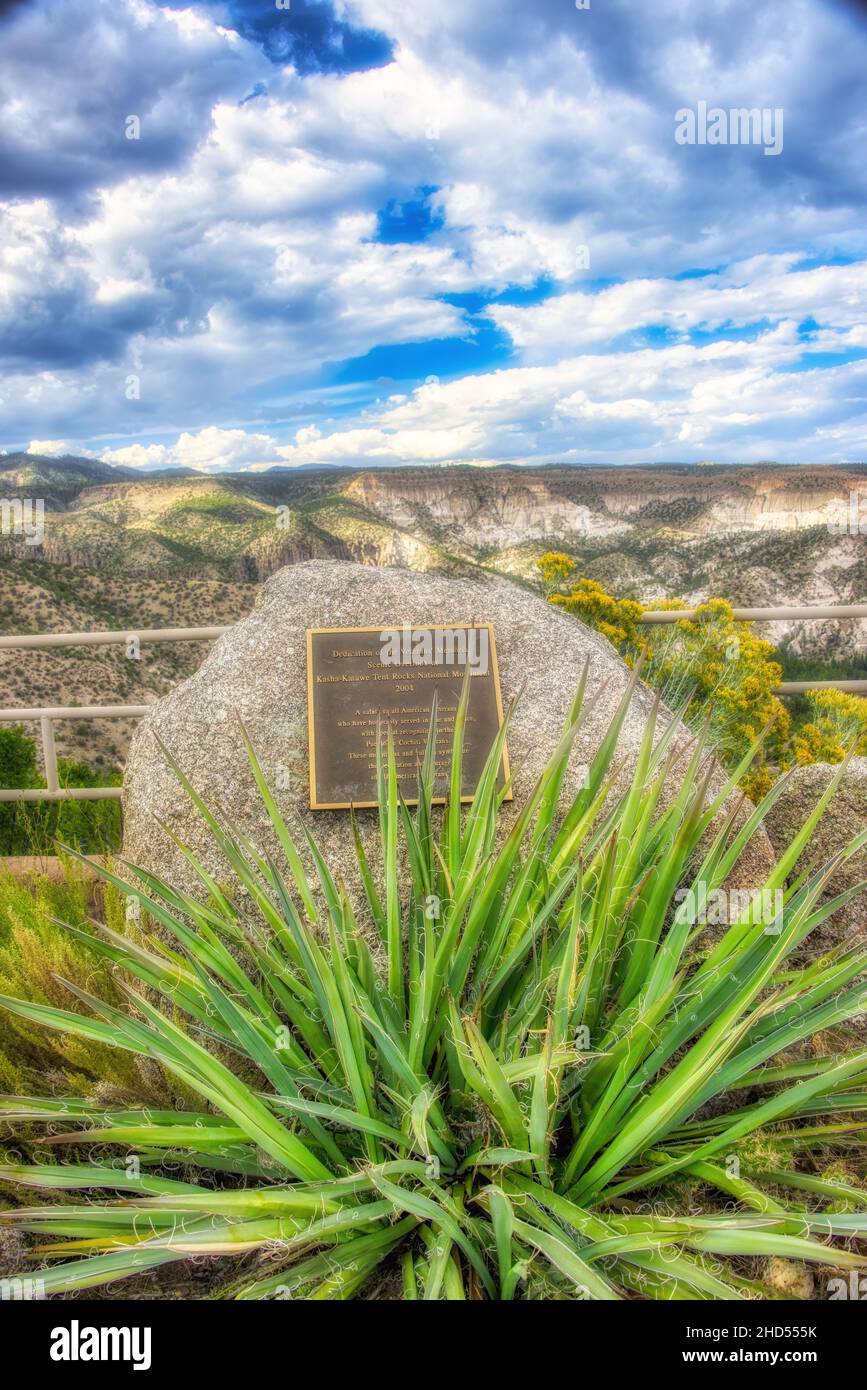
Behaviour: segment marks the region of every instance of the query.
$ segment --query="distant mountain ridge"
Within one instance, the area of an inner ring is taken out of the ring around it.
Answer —
[[[43,486],[50,492],[76,491],[98,481],[118,481],[159,474],[171,476],[197,476],[192,469],[142,470],[109,463],[95,458],[72,455],[42,455],[19,451],[0,455],[0,490],[13,489],[17,491]]]
[[[3,486],[26,487],[42,481],[55,485],[66,482],[71,486],[86,486],[89,482],[106,479],[118,480],[136,475],[137,470],[122,467],[91,458],[71,455],[55,456],[18,452],[0,455],[0,482]]]

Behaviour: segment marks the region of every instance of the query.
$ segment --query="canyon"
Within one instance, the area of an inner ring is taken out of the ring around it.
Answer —
[[[851,518],[867,517],[867,465],[814,467],[767,464],[628,467],[459,467],[293,470],[204,475],[182,470],[145,475],[90,459],[0,456],[0,498],[44,502],[44,538],[38,547],[13,534],[0,534],[0,627],[6,633],[233,623],[253,607],[258,586],[279,568],[306,560],[331,558],[457,575],[484,569],[508,576],[518,584],[539,587],[537,560],[546,550],[564,551],[574,561],[576,574],[596,579],[617,597],[680,598],[689,606],[715,596],[746,606],[852,603],[867,599],[867,534]],[[0,701],[5,706],[47,703],[148,703],[196,668],[205,653],[199,643],[144,647],[137,662],[113,648],[0,653]],[[761,630],[789,662],[814,660],[863,666],[867,623],[826,621],[772,623]],[[114,724],[57,726],[63,753],[122,761],[130,730],[124,721]]]

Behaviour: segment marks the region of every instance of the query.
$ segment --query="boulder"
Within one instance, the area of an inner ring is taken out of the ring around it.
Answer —
[[[200,793],[263,847],[276,848],[241,743],[237,715],[244,721],[288,824],[307,823],[336,873],[343,875],[350,890],[358,883],[348,812],[309,810],[306,690],[306,628],[332,626],[397,626],[403,623],[490,621],[494,626],[504,703],[522,691],[510,728],[509,749],[516,797],[503,815],[506,825],[514,817],[555,746],[587,657],[589,661],[588,698],[592,706],[575,744],[566,790],[574,789],[608,727],[631,673],[606,640],[536,595],[505,579],[477,580],[316,559],[285,568],[263,585],[253,612],[217,641],[197,672],[154,705],[135,732],[127,762],[123,793],[125,858],[187,889],[197,886],[193,871],[170,837],[155,822],[155,817],[191,846],[218,878],[228,876],[209,836],[163,758],[154,734],[169,748]],[[621,733],[617,756],[625,779],[634,763],[653,697],[648,687],[637,685]],[[736,886],[759,887],[772,861],[767,837],[759,830],[739,867]],[[359,811],[362,834],[373,846],[379,826],[376,810]],[[663,710],[660,726],[673,717]]]
[[[802,859],[820,863],[827,860],[867,826],[867,757],[857,757],[850,763],[840,787],[816,829]],[[765,818],[765,826],[772,845],[778,856],[786,849],[813,809],[838,768],[823,762],[797,768],[791,773],[786,790]],[[867,931],[867,895],[862,894],[828,918],[814,933],[810,945],[810,955],[826,950],[848,936]],[[867,848],[850,859],[836,872],[825,893],[827,899],[867,879]]]

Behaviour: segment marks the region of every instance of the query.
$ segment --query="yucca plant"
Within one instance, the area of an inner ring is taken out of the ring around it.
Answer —
[[[358,884],[343,885],[309,836],[293,839],[245,732],[249,760],[281,852],[273,857],[216,817],[172,761],[178,779],[197,807],[242,893],[220,882],[182,845],[202,887],[192,896],[139,868],[109,881],[143,898],[156,930],[141,944],[104,927],[97,949],[123,980],[130,1007],[113,1007],[70,984],[86,1014],[7,998],[4,1005],[20,1018],[156,1060],[201,1102],[195,1111],[108,1107],[77,1099],[5,1098],[6,1122],[47,1125],[46,1144],[107,1148],[105,1162],[3,1166],[4,1181],[67,1195],[56,1202],[4,1212],[3,1220],[38,1237],[34,1252],[46,1293],[80,1290],[174,1261],[236,1255],[239,1266],[217,1297],[341,1299],[398,1293],[409,1299],[782,1297],[759,1278],[761,1256],[848,1268],[866,1263],[856,1246],[867,1231],[867,1189],[821,1171],[817,1158],[859,1141],[867,1105],[867,1050],[834,1050],[848,1019],[865,1008],[863,948],[845,948],[797,969],[787,962],[812,931],[858,889],[821,901],[833,864],[799,870],[798,863],[844,767],[763,885],[783,906],[770,925],[760,896],[743,903],[714,938],[682,901],[683,889],[709,896],[722,888],[784,780],[754,810],[728,800],[756,749],[714,795],[705,740],[679,750],[676,724],[650,716],[630,783],[621,788],[615,750],[637,672],[576,795],[565,793],[567,766],[584,707],[586,670],[558,745],[525,803],[505,816],[499,775],[507,718],[468,808],[460,806],[466,690],[457,712],[446,808],[435,810],[435,710],[412,811],[400,797],[392,742],[378,741],[381,863],[374,862],[354,821]],[[801,1045],[818,1033],[832,1043],[819,1053]],[[864,833],[837,857],[844,861],[866,842]]]

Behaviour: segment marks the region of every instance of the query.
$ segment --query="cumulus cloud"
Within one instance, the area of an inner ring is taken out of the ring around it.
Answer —
[[[515,368],[417,389],[406,399],[385,409],[369,424],[301,441],[280,451],[288,463],[395,463],[519,461],[619,462],[632,457],[663,461],[687,461],[710,452],[724,462],[785,455],[797,461],[821,462],[833,454],[843,457],[863,430],[863,404],[867,378],[867,363],[860,361],[820,370],[791,371],[801,352],[796,331],[785,326],[765,332],[752,342],[719,342],[698,348],[691,344],[573,357],[551,365]]]
[[[852,448],[860,367],[852,359],[865,350],[865,173],[861,92],[867,33],[845,6],[801,0],[730,0],[722,7],[615,0],[583,12],[563,0],[442,0],[434,7],[395,0],[300,0],[287,12],[248,0],[34,0],[4,21],[0,61],[0,429],[4,438],[61,437],[136,467],[256,468],[308,460],[441,461],[505,457],[659,457],[672,447],[781,452],[818,440],[836,457]],[[769,160],[756,148],[681,147],[674,140],[674,111],[699,102],[784,108],[785,152]],[[428,211],[423,233],[381,236],[381,211],[418,202]],[[747,400],[742,410],[701,409],[745,379]],[[368,410],[334,409],[337,385],[355,382]],[[379,375],[398,375],[401,400],[374,406]],[[434,371],[445,379],[434,405],[414,383]],[[675,359],[697,377],[683,393],[666,376]]]
[[[623,334],[650,327],[662,327],[678,335],[694,330],[737,329],[766,322],[814,320],[816,328],[832,325],[841,334],[849,328],[859,335],[867,317],[867,262],[819,267],[803,270],[795,269],[796,255],[760,257],[731,267],[722,273],[686,280],[645,279],[628,281],[594,294],[579,291],[555,296],[531,306],[493,306],[489,314],[519,347],[548,355],[617,339]]]
[[[209,427],[194,434],[183,432],[173,445],[153,444],[148,446],[132,445],[104,451],[102,456],[105,461],[115,464],[148,470],[181,467],[203,472],[255,470],[281,464],[282,458],[277,440],[265,434],[248,432],[241,429],[224,429]]]
[[[26,448],[25,453],[48,457],[61,457],[76,454],[82,455],[82,450],[74,446],[70,441],[49,439],[43,440],[36,439],[29,442]]]
[[[726,463],[781,456],[806,463],[857,456],[864,437],[863,403],[867,389],[867,362],[860,360],[820,369],[793,370],[800,360],[801,343],[795,326],[783,324],[745,342],[720,341],[699,347],[689,343],[604,354],[587,353],[542,366],[524,366],[466,377],[442,385],[435,381],[398,396],[343,428],[324,432],[314,425],[299,427],[291,444],[254,431],[209,429],[179,436],[174,445],[122,448],[103,454],[108,461],[139,467],[187,466],[206,471],[263,469],[272,466],[488,463],[504,461],[619,462],[634,456],[650,461],[685,461],[710,455]]]
[[[209,427],[194,435],[183,432],[174,448],[173,457],[178,464],[204,471],[217,471],[223,469],[238,469],[264,468],[279,462],[277,440],[260,433],[248,433],[241,429],[227,430]]]
[[[154,471],[175,466],[173,452],[168,446],[158,444],[142,445],[136,444],[113,449],[103,450],[101,457],[106,462],[118,466],[140,469],[144,471]]]
[[[74,216],[87,194],[124,178],[177,168],[208,134],[214,104],[225,95],[250,86],[269,66],[259,51],[191,5],[176,13],[140,0],[33,0],[14,14],[3,28],[0,97],[0,186],[14,197],[53,196]],[[140,122],[140,138],[129,138],[131,116]]]

